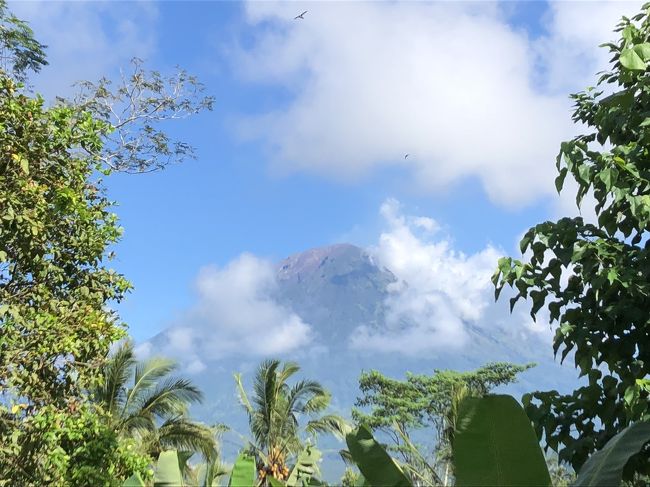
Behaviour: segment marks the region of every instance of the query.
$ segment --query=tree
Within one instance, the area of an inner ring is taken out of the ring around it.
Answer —
[[[290,456],[297,455],[303,448],[304,434],[315,437],[318,433],[332,433],[343,438],[348,426],[341,417],[333,414],[321,414],[329,407],[330,395],[318,382],[310,380],[301,380],[292,385],[288,383],[289,379],[300,370],[298,364],[291,362],[282,363],[278,360],[268,360],[261,363],[254,378],[252,402],[245,392],[240,374],[235,374],[240,400],[248,415],[250,428],[254,441],[253,448],[258,458],[258,466],[262,480],[269,474],[279,480],[285,480],[289,474],[288,460]],[[301,429],[300,421],[305,417],[309,418]]]
[[[169,450],[200,454],[208,461],[217,457],[217,447],[214,429],[191,420],[187,415],[189,405],[202,401],[202,394],[198,388],[188,380],[171,376],[177,367],[176,363],[168,359],[157,357],[140,362],[136,361],[132,343],[127,341],[120,344],[102,370],[103,379],[100,386],[96,388],[93,397],[108,414],[110,427],[121,436],[134,439],[139,443],[143,451],[152,458],[157,458],[162,451]]]
[[[145,94],[124,104],[128,117],[119,127],[98,108],[110,93],[108,89],[86,98],[82,105],[64,101],[48,108],[41,97],[28,94],[23,85],[30,71],[39,71],[46,63],[43,45],[35,40],[29,26],[9,13],[4,2],[0,1],[0,173],[0,470],[11,485],[75,485],[71,478],[83,479],[80,461],[73,460],[89,434],[84,425],[95,424],[102,410],[88,402],[88,393],[101,382],[101,368],[112,342],[125,336],[124,327],[109,306],[123,299],[131,284],[109,267],[110,249],[122,235],[99,175],[128,168],[132,161],[142,171],[163,166],[175,152],[165,141],[165,134],[153,126],[174,106],[191,113],[209,105],[192,103],[195,92],[182,90],[196,81],[184,75],[173,86],[179,88],[169,96],[169,81],[142,70],[127,84],[133,92]],[[94,459],[106,476],[121,475],[121,466]],[[145,133],[154,138],[134,145],[127,135]],[[109,443],[115,440],[110,431],[95,428],[91,430]],[[122,450],[113,447],[102,450],[109,454]],[[139,107],[151,107],[147,112],[132,112]],[[109,138],[109,134],[121,134],[117,142]],[[142,458],[135,456],[131,460],[136,463]]]
[[[27,23],[19,19],[9,12],[5,0],[0,0],[0,69],[7,75],[11,76],[17,81],[25,81],[29,71],[38,72],[44,66],[48,64],[46,59],[45,50],[46,46],[37,41],[34,37],[33,32]]]
[[[106,170],[133,173],[151,172],[162,169],[171,163],[177,163],[189,158],[195,158],[195,149],[185,141],[173,140],[160,127],[164,122],[186,118],[206,110],[212,110],[214,97],[204,95],[205,88],[196,78],[179,67],[173,75],[165,76],[157,71],[147,71],[141,59],[133,58],[129,74],[123,72],[116,83],[104,77],[97,82],[84,81],[77,84],[79,91],[73,100],[58,99],[63,104],[79,108],[92,113],[94,118],[104,122],[102,136],[103,143],[100,149],[93,147],[83,147],[89,154],[102,162]]]
[[[524,396],[526,410],[547,447],[558,452],[561,460],[570,463],[577,471],[591,453],[603,447],[607,441],[633,421],[650,417],[649,391],[643,385],[650,372],[650,233],[650,139],[649,135],[650,79],[647,68],[650,60],[650,4],[645,4],[641,13],[629,19],[624,17],[615,30],[621,35],[616,43],[605,44],[612,54],[611,70],[600,75],[596,87],[571,96],[575,101],[573,120],[583,125],[587,132],[562,143],[556,164],[559,174],[555,182],[558,192],[562,192],[565,179],[569,174],[578,184],[576,199],[579,208],[586,194],[594,195],[597,222],[590,223],[579,217],[544,222],[531,228],[520,242],[523,259],[502,258],[493,279],[497,300],[504,284],[514,288],[517,294],[511,299],[511,309],[518,300],[529,299],[533,319],[543,308],[549,311],[551,324],[557,323],[553,345],[555,354],[561,353],[561,362],[572,352],[580,376],[586,376],[589,383],[570,394],[560,394],[556,391],[538,392]],[[626,477],[632,476],[635,471],[649,471],[650,449],[646,448],[628,467]]]
[[[405,381],[386,377],[377,371],[363,372],[359,380],[362,396],[357,399],[356,406],[371,409],[367,414],[356,408],[351,414],[356,422],[388,434],[393,444],[389,449],[399,454],[407,470],[413,476],[428,473],[430,482],[446,484],[451,472],[450,447],[454,432],[458,405],[464,396],[482,397],[496,387],[515,382],[518,374],[530,368],[533,364],[522,366],[506,363],[491,363],[474,371],[462,372],[450,370],[435,370],[432,375],[420,375],[408,374]],[[433,427],[433,461],[428,461],[411,438],[413,431],[428,427]],[[423,479],[412,479],[419,482]]]

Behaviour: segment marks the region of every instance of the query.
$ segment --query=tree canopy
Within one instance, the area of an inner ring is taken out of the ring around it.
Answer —
[[[165,133],[154,126],[156,122],[193,113],[211,106],[210,98],[194,102],[200,91],[196,80],[180,70],[177,77],[166,78],[138,67],[134,76],[111,93],[105,80],[100,82],[101,90],[84,94],[73,102],[59,101],[51,106],[25,88],[29,75],[46,65],[45,46],[37,41],[28,25],[11,14],[0,0],[0,254],[0,471],[16,485],[74,485],[88,482],[84,461],[93,462],[104,480],[93,477],[97,484],[113,481],[128,470],[141,469],[143,459],[128,449],[108,423],[101,407],[91,403],[87,394],[102,382],[102,368],[111,344],[125,335],[125,328],[111,307],[123,299],[131,284],[110,267],[111,249],[119,240],[122,233],[101,179],[113,169],[125,170],[134,165],[141,171],[157,168],[191,153],[188,145],[179,142],[170,147]],[[100,107],[112,106],[122,102],[124,119],[119,124]],[[126,85],[133,96],[124,101]],[[109,138],[115,132],[119,139]]]
[[[502,258],[493,279],[497,298],[504,285],[512,286],[518,293],[511,299],[511,308],[518,301],[528,299],[534,319],[543,308],[549,312],[551,323],[557,323],[553,349],[564,360],[572,351],[575,365],[589,383],[568,395],[552,391],[529,394],[524,397],[527,412],[550,448],[559,452],[560,459],[570,462],[577,471],[592,452],[603,447],[607,441],[632,421],[650,417],[647,381],[650,370],[650,234],[650,79],[647,68],[650,61],[650,4],[646,4],[637,16],[622,19],[615,30],[620,36],[617,42],[605,44],[611,53],[611,69],[600,76],[595,87],[571,96],[576,101],[572,119],[585,128],[586,132],[562,143],[556,164],[558,172],[556,183],[558,192],[564,191],[564,179],[570,175],[577,183],[576,203],[580,207],[588,194],[594,199],[597,222],[590,222],[581,217],[568,217],[535,225],[526,233],[520,243],[523,259]],[[629,467],[628,476],[635,470],[648,469],[650,450],[646,449]]]

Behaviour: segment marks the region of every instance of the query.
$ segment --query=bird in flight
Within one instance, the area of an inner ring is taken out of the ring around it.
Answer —
[[[304,15],[308,12],[307,10],[301,13],[301,14],[296,16],[295,18],[294,16],[294,20],[298,20],[299,19],[304,20]]]
[[[408,154],[405,154],[404,159],[407,159],[408,158],[410,154],[406,153]]]

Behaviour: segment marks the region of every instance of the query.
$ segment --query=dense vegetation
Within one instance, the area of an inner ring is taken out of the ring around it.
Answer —
[[[81,83],[79,96],[50,105],[24,87],[31,74],[47,64],[45,50],[25,23],[14,17],[0,1],[0,303],[0,485],[42,486],[123,485],[214,485],[227,480],[231,486],[323,485],[318,468],[320,434],[332,434],[346,440],[340,457],[349,464],[341,485],[397,486],[420,485],[619,485],[623,480],[647,486],[650,469],[650,338],[648,317],[650,285],[650,77],[650,4],[638,15],[619,24],[620,42],[607,45],[612,54],[612,70],[600,76],[597,87],[575,95],[574,121],[581,122],[589,132],[561,144],[556,185],[560,192],[568,175],[578,182],[577,204],[589,193],[596,201],[597,222],[591,224],[578,217],[542,223],[529,230],[521,242],[522,259],[501,258],[494,279],[497,297],[506,284],[517,290],[510,306],[528,298],[533,318],[545,307],[557,326],[553,350],[564,360],[570,353],[588,384],[565,396],[554,391],[527,393],[520,404],[513,397],[493,394],[492,388],[512,382],[531,365],[490,364],[471,372],[442,371],[396,380],[373,371],[360,375],[360,397],[349,421],[329,410],[330,394],[314,379],[292,381],[300,366],[269,359],[260,365],[250,394],[236,374],[236,387],[249,420],[250,438],[231,469],[220,460],[219,436],[226,427],[199,423],[189,416],[189,406],[203,397],[192,381],[174,375],[175,363],[160,357],[138,362],[121,321],[110,308],[131,288],[127,279],[110,268],[111,248],[120,238],[120,229],[101,181],[115,171],[148,172],[193,155],[190,145],[170,139],[158,124],[212,107],[212,98],[203,96],[199,82],[181,70],[169,78],[147,70],[135,59],[132,73],[113,86],[108,80]],[[557,453],[561,465],[543,454],[540,444]],[[563,468],[567,464],[574,468],[577,478]],[[425,447],[413,438],[428,437]]]

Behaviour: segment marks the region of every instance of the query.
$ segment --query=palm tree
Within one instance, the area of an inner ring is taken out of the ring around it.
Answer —
[[[132,342],[123,342],[109,358],[103,368],[103,384],[94,391],[93,397],[109,414],[111,426],[119,435],[135,439],[139,444],[145,453],[155,459],[163,450],[176,450],[189,453],[199,453],[207,460],[215,458],[218,454],[214,429],[192,420],[187,415],[189,404],[201,402],[202,392],[189,379],[172,377],[177,365],[173,360],[157,357],[141,362],[136,360]]]
[[[320,383],[310,380],[300,380],[292,386],[287,382],[300,368],[295,362],[287,362],[283,364],[278,360],[268,360],[261,363],[254,378],[252,401],[248,397],[243,387],[240,374],[235,374],[240,400],[248,414],[250,428],[254,441],[253,448],[259,460],[260,475],[263,479],[270,474],[280,480],[286,479],[289,472],[287,461],[290,456],[295,455],[303,448],[303,436],[308,435],[314,437],[320,433],[331,433],[341,437],[350,429],[341,416],[330,414],[320,415],[329,407],[331,396]],[[302,418],[308,419],[301,430],[299,422]]]

